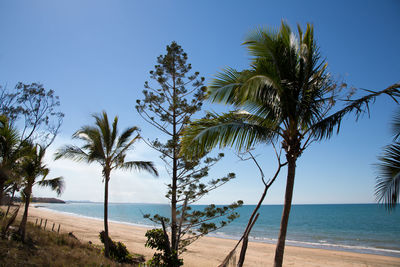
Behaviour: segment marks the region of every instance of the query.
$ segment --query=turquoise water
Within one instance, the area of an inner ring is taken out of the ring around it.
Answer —
[[[382,207],[375,204],[332,204],[330,205],[293,205],[290,217],[287,238],[287,244],[296,246],[311,247],[395,256],[400,258],[400,210],[389,213]],[[143,218],[143,214],[149,213],[153,214],[157,213],[165,216],[169,215],[169,206],[160,204],[133,204],[109,203],[109,220],[150,227],[155,226],[152,222]],[[275,243],[278,235],[282,209],[282,205],[263,205],[259,211],[260,215],[249,237],[254,241]],[[69,204],[46,204],[45,207],[52,210],[101,219],[103,218],[103,203],[71,203]],[[238,210],[241,216],[229,225],[209,235],[225,238],[239,239],[255,206],[251,205],[245,205]],[[199,205],[194,207],[201,208],[205,206]]]

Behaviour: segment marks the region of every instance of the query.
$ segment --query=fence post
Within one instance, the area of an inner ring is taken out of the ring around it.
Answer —
[[[36,226],[38,222],[38,218],[36,218],[35,226]]]
[[[58,229],[57,233],[59,233],[60,229],[60,223]]]
[[[45,221],[44,228],[45,231],[47,223],[47,218]]]
[[[55,230],[54,229],[55,223],[53,223],[52,230],[51,231]]]
[[[43,219],[42,217],[40,223],[39,228],[41,228]]]

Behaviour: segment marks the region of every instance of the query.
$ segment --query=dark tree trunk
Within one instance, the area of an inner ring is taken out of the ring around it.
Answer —
[[[177,227],[177,172],[178,154],[177,156],[178,136],[177,132],[176,111],[176,85],[175,74],[172,78],[173,84],[172,88],[173,92],[172,98],[173,108],[173,120],[172,124],[173,130],[172,134],[173,142],[173,156],[172,160],[173,164],[172,169],[172,184],[171,205],[171,240],[172,252],[176,251],[177,253],[179,247],[177,235],[178,230]],[[173,66],[175,66],[175,61],[173,58]]]
[[[25,241],[26,223],[27,223],[29,204],[30,204],[31,190],[32,189],[28,188],[25,193],[25,204],[23,216],[18,230],[19,234],[20,235],[23,242]]]
[[[176,251],[178,250],[177,233],[177,205],[176,193],[177,189],[177,180],[176,176],[177,176],[177,161],[174,157],[173,162],[172,186],[171,203],[171,215],[172,219],[171,226],[171,241],[172,249]]]
[[[109,177],[110,176],[106,175],[105,179],[105,183],[104,202],[104,228],[105,236],[104,240],[105,252],[105,257],[109,258],[109,240],[108,221],[108,189]]]
[[[283,262],[283,258],[285,245],[286,236],[288,224],[289,216],[291,208],[293,192],[295,175],[296,165],[296,158],[291,155],[287,156],[288,164],[288,170],[286,188],[285,199],[282,216],[280,227],[280,231],[275,252],[274,267],[281,267]]]
[[[16,190],[14,187],[13,190],[12,196],[8,204],[8,207],[6,213],[5,217],[6,216],[7,216],[9,212],[11,205],[13,204],[15,192]]]
[[[4,190],[4,186],[5,182],[2,178],[1,176],[0,179],[0,207],[2,204],[2,202]]]

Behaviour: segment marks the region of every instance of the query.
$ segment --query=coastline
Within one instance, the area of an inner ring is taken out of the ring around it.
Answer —
[[[360,253],[326,249],[291,246],[286,246],[284,262],[284,266],[352,266],[400,266],[400,258],[395,257]],[[52,223],[61,224],[61,232],[73,232],[78,238],[84,242],[92,242],[96,244],[100,244],[98,236],[99,232],[103,229],[103,222],[101,219],[88,217],[77,215],[71,213],[59,212],[44,208],[32,206],[29,211],[29,221],[35,222],[37,218],[49,219],[48,228]],[[216,237],[210,237],[206,236],[191,244],[183,255],[185,266],[218,266],[236,243],[236,240]],[[130,251],[144,255],[149,260],[155,251],[151,249],[144,247],[146,240],[144,234],[149,228],[138,226],[128,223],[123,223],[112,221],[109,222],[110,235],[114,240],[124,242]],[[246,256],[245,266],[268,266],[272,265],[274,255],[275,245],[261,242],[250,242]]]

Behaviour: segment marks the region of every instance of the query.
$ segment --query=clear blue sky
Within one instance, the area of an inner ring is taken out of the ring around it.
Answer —
[[[400,58],[399,54],[400,28],[400,1],[180,1],[102,1],[60,0],[12,1],[0,0],[0,84],[12,87],[18,82],[41,82],[47,88],[54,89],[61,100],[61,109],[66,115],[61,133],[48,153],[47,161],[53,176],[64,175],[67,187],[62,199],[103,201],[103,191],[100,167],[64,161],[53,162],[51,154],[60,146],[70,142],[70,136],[81,126],[93,122],[89,114],[106,110],[111,116],[120,115],[121,128],[131,125],[141,126],[144,137],[153,138],[159,134],[140,119],[134,108],[136,99],[142,98],[143,83],[147,80],[159,54],[165,54],[165,46],[175,39],[188,54],[194,70],[198,70],[208,81],[220,69],[228,66],[240,69],[248,67],[249,57],[241,44],[248,33],[258,27],[278,27],[284,18],[294,29],[298,22],[304,27],[307,22],[313,23],[322,55],[327,59],[331,74],[356,87],[379,90],[400,81]],[[383,146],[391,141],[389,124],[396,105],[388,98],[378,99],[371,109],[371,117],[365,116],[356,123],[352,117],[345,120],[340,135],[324,143],[312,145],[299,160],[295,184],[294,203],[362,203],[373,202],[373,191],[376,172],[373,165]],[[115,173],[110,184],[110,202],[164,202],[165,185],[168,181],[158,154],[139,143],[130,158],[155,161],[164,176],[158,178],[136,173]],[[225,150],[226,158],[212,173],[217,176],[234,170],[238,178],[205,198],[203,202],[228,203],[240,198],[250,205],[258,200],[262,187],[257,170],[251,162],[240,162],[231,150]],[[273,173],[276,166],[271,147],[261,145],[256,152],[267,176]],[[285,176],[281,175],[270,191],[265,203],[283,203]],[[45,190],[34,189],[36,196],[55,195]],[[213,105],[206,105],[205,109],[220,109]]]

